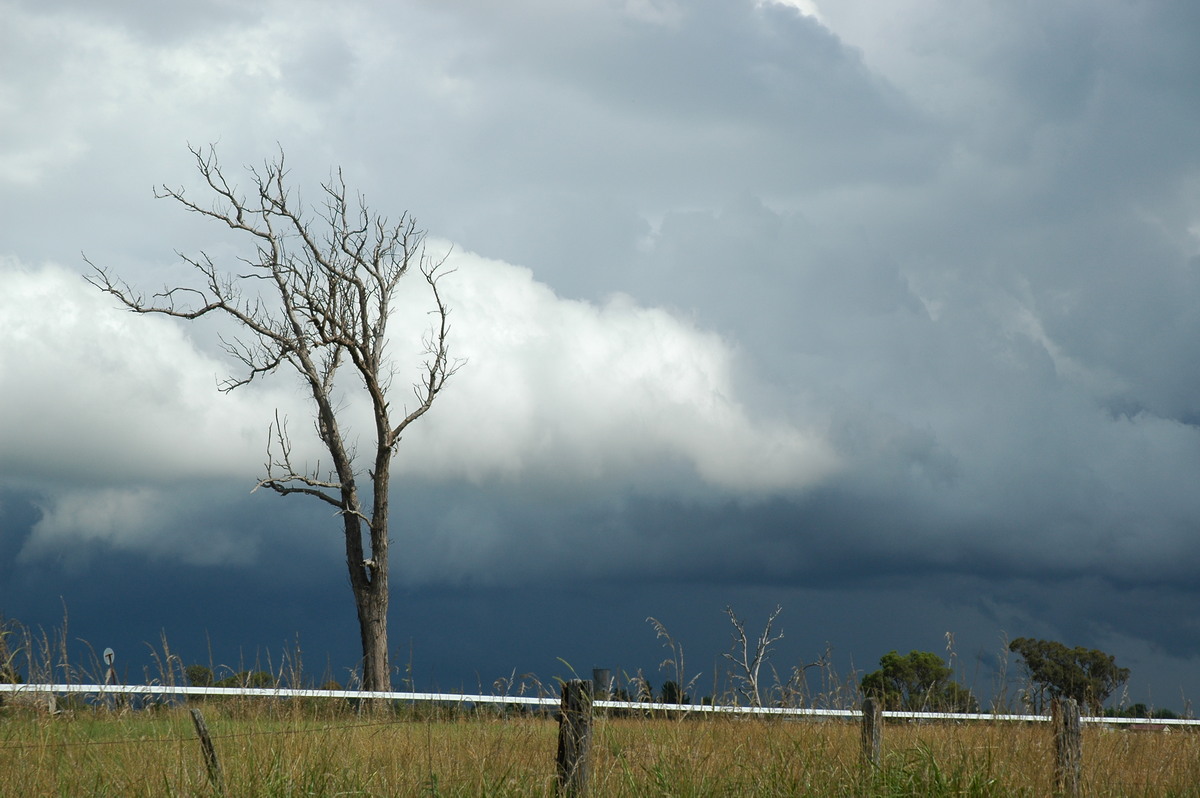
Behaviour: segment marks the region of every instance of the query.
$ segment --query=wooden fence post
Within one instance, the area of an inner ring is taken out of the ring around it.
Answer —
[[[557,758],[558,794],[564,798],[582,798],[588,794],[589,765],[592,712],[593,682],[575,679],[563,683]]]
[[[197,734],[200,740],[201,747],[204,757],[209,779],[215,791],[220,795],[225,795],[223,775],[205,720],[200,710],[194,708],[190,710]]]
[[[862,728],[861,733],[863,762],[866,769],[870,771],[876,770],[880,763],[882,731],[883,722],[882,717],[882,706],[873,698],[869,697],[863,700],[862,711]]]
[[[1056,757],[1055,768],[1055,784],[1056,794],[1074,797],[1080,796],[1080,785],[1082,758],[1082,725],[1079,704],[1075,699],[1056,698],[1052,704],[1052,719]]]
[[[612,680],[611,674],[611,670],[606,668],[593,668],[593,674],[594,690],[595,697],[601,700],[607,700],[611,699]]]

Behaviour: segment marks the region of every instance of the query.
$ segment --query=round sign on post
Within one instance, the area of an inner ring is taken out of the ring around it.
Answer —
[[[104,649],[102,655],[103,659],[107,666],[105,677],[105,684],[116,684],[116,675],[114,667],[115,657],[115,653],[111,647]]]

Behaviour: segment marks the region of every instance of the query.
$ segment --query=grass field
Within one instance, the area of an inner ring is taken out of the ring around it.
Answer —
[[[1042,796],[1052,794],[1053,748],[1048,724],[890,724],[885,728],[881,768],[870,774],[859,768],[859,725],[840,721],[795,721],[716,717],[675,719],[596,717],[592,744],[593,796]],[[199,703],[211,731],[228,796],[553,796],[557,722],[542,716],[470,717],[419,709],[369,716],[331,707],[332,703],[209,701]],[[0,796],[204,796],[215,795],[188,710],[177,706],[137,712],[78,708],[53,716],[25,707],[0,707]],[[1085,728],[1083,794],[1091,796],[1200,796],[1200,735],[1189,731],[1145,732]]]

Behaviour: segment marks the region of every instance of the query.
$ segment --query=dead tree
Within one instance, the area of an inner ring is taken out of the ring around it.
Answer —
[[[257,484],[283,495],[302,494],[336,507],[361,634],[363,687],[377,692],[391,689],[388,653],[389,489],[391,461],[405,429],[427,412],[460,362],[450,359],[448,309],[439,290],[445,259],[432,259],[425,253],[423,232],[408,213],[393,221],[369,211],[362,195],[349,195],[340,171],[322,186],[322,207],[315,211],[304,206],[288,188],[283,152],[259,168],[249,167],[250,187],[245,193],[227,179],[213,149],[191,149],[199,173],[214,196],[208,205],[193,200],[184,190],[162,186],[154,196],[174,201],[190,211],[225,225],[252,241],[254,252],[231,267],[220,267],[206,254],[182,256],[198,275],[197,285],[171,287],[148,297],[90,261],[90,282],[136,312],[193,320],[212,314],[231,318],[241,329],[237,336],[220,340],[240,372],[219,385],[228,392],[282,368],[295,370],[311,397],[316,433],[330,459],[326,468],[293,462],[291,438],[278,410],[269,428],[265,474]],[[412,404],[396,411],[391,390],[394,368],[388,356],[388,328],[402,280],[414,265],[429,292],[432,323],[424,340],[425,355]],[[366,392],[373,416],[373,446],[359,463],[353,443],[346,438],[339,387],[345,373]]]
[[[726,613],[734,626],[733,641],[733,651],[723,655],[738,667],[741,672],[733,675],[742,685],[741,691],[753,707],[762,707],[759,680],[760,670],[772,645],[783,637],[782,633],[772,636],[773,624],[782,610],[782,606],[777,606],[768,619],[762,633],[756,641],[752,654],[743,621],[739,619],[731,607],[726,606]]]

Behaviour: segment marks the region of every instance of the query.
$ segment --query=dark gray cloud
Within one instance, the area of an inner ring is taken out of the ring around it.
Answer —
[[[551,672],[558,662],[643,667],[661,658],[643,618],[656,615],[709,660],[725,647],[724,604],[764,616],[778,600],[794,624],[780,662],[812,661],[828,641],[861,668],[891,648],[941,650],[947,630],[984,674],[994,667],[1001,634],[1042,636],[1111,649],[1135,669],[1136,689],[1175,702],[1200,651],[1193,582],[1198,540],[1200,293],[1200,169],[1192,142],[1198,115],[1197,13],[1188,3],[968,7],[939,0],[818,5],[819,20],[777,3],[723,2],[414,3],[164,8],[132,3],[5,5],[3,88],[23,111],[1,135],[0,190],[10,223],[1,262],[1,380],[12,412],[0,431],[0,612],[52,623],[65,596],[94,638],[116,633],[104,607],[122,613],[130,640],[163,625],[194,641],[205,627],[225,652],[310,635],[320,650],[354,650],[336,543],[318,509],[248,494],[271,409],[304,416],[287,382],[222,399],[211,388],[221,370],[210,330],[138,327],[75,281],[79,250],[151,287],[180,273],[173,249],[236,256],[233,241],[149,197],[152,184],[190,181],[184,142],[219,141],[227,165],[257,162],[283,144],[307,196],[334,164],[382,210],[411,209],[460,259],[456,322],[472,364],[400,455],[396,640],[410,638],[428,679],[485,682],[514,668]],[[568,610],[592,621],[596,639],[553,629]]]

